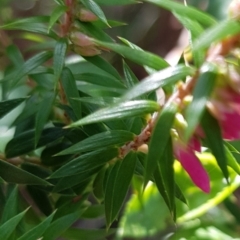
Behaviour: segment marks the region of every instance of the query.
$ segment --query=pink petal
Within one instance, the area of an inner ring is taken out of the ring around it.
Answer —
[[[201,152],[201,144],[199,140],[196,136],[193,136],[190,140],[188,144],[189,148],[195,151],[200,152]]]
[[[186,147],[186,148],[178,144],[175,148],[174,151],[176,158],[178,159],[182,166],[189,175],[192,180],[196,186],[200,188],[203,192],[209,193],[210,191],[210,182],[209,177],[206,171],[199,160],[191,149]]]
[[[236,112],[229,112],[224,114],[224,119],[220,121],[220,124],[222,131],[223,138],[227,140],[239,140],[240,138],[240,114],[239,114]]]

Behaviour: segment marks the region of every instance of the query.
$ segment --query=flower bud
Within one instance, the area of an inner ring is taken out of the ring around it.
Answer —
[[[230,4],[228,8],[228,16],[231,18],[233,18],[237,20],[240,20],[240,0],[233,0]]]
[[[82,56],[93,56],[101,54],[101,51],[97,48],[93,46],[82,47],[80,46],[74,46],[74,51],[78,54]]]
[[[84,34],[83,33],[74,31],[70,33],[70,39],[72,42],[74,44],[81,47],[92,46],[94,46],[94,44],[91,38]]]
[[[78,16],[79,20],[85,22],[89,22],[96,21],[98,19],[97,16],[90,11],[86,9],[83,9],[81,8],[78,14]]]

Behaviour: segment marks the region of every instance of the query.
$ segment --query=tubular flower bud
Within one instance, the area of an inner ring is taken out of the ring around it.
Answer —
[[[80,21],[86,22],[90,22],[98,20],[98,17],[90,11],[86,9],[80,9],[79,14],[78,12],[78,17]]]
[[[75,32],[71,32],[70,37],[70,39],[72,42],[74,44],[81,47],[92,46],[94,46],[94,44],[91,38],[88,36],[80,32],[79,32],[73,31]]]

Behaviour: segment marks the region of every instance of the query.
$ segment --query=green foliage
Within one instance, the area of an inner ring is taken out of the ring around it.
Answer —
[[[189,33],[189,50],[193,56],[189,60],[184,49],[177,57],[181,60],[175,65],[171,65],[157,53],[149,51],[122,37],[118,37],[122,44],[115,42],[114,27],[129,29],[122,21],[110,19],[110,9],[117,6],[125,11],[139,1],[131,0],[55,0],[50,14],[15,19],[11,16],[7,19],[1,19],[1,9],[8,8],[8,0],[0,2],[0,32],[5,47],[0,47],[0,62],[3,55],[4,60],[0,66],[0,79],[1,99],[0,104],[1,132],[8,128],[12,133],[8,140],[1,137],[0,168],[0,239],[36,240],[75,239],[97,240],[106,239],[142,239],[153,237],[160,239],[203,239],[208,234],[210,240],[213,233],[221,239],[235,239],[236,223],[240,223],[239,211],[234,193],[240,186],[239,176],[240,129],[234,118],[240,121],[239,106],[240,102],[239,45],[240,24],[237,19],[217,20],[208,13],[172,0],[145,0],[141,8],[164,9],[172,13]],[[194,185],[189,176],[206,170],[209,175],[210,193],[205,195]],[[193,160],[201,162],[203,169],[184,169],[179,162]],[[101,225],[90,229],[82,227],[86,221],[100,221]],[[227,216],[231,221],[231,229],[222,217],[215,217],[216,212]],[[135,20],[145,27],[145,18]],[[192,143],[194,139],[201,147],[202,152]],[[77,40],[71,37],[72,32],[79,34]],[[137,34],[140,28],[134,27],[133,35]],[[226,210],[217,206],[224,202]],[[180,160],[182,152],[188,153]],[[17,30],[17,38],[11,30]],[[22,46],[21,41],[29,43]],[[237,70],[231,74],[234,66]],[[143,72],[136,72],[139,67]],[[210,218],[217,220],[211,223]]]

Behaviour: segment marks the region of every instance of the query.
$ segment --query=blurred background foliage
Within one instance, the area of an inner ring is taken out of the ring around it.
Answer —
[[[228,188],[221,180],[222,176],[220,171],[215,165],[215,161],[208,156],[205,160],[202,159],[206,168],[211,174],[212,191],[210,195],[205,195],[194,187],[187,176],[181,170],[176,163],[176,177],[185,196],[188,200],[187,206],[181,202],[177,202],[177,211],[178,221],[175,225],[171,220],[167,209],[162,198],[158,193],[154,185],[149,185],[141,200],[133,193],[123,212],[124,217],[117,224],[119,225],[118,234],[119,239],[141,239],[204,240],[221,240],[240,239],[240,189],[238,188],[240,181],[237,177],[233,188]],[[104,6],[103,8],[108,18],[124,22],[127,24],[107,30],[110,35],[117,41],[117,35],[129,40],[144,49],[155,53],[170,60],[179,58],[183,50],[187,45],[187,36],[181,25],[170,12],[152,5],[140,3],[139,4],[123,6]],[[44,0],[0,0],[0,25],[4,24],[16,18],[38,15],[45,15],[50,14],[55,5],[54,1]],[[9,31],[7,34],[0,30],[0,79],[1,77],[1,70],[5,69],[9,63],[5,54],[5,48],[13,41],[21,50],[25,59],[33,54],[35,49],[29,50],[29,46],[34,44],[37,41],[44,41],[39,37],[17,31]],[[187,4],[192,5],[209,13],[218,19],[225,19],[226,9],[231,0],[188,0]],[[23,106],[19,106],[16,110],[10,113],[0,121],[0,150],[3,151],[6,143],[13,134],[13,129],[8,129],[9,125],[18,114]],[[94,227],[100,229],[102,223],[101,218],[93,221],[86,220],[89,216],[81,221],[80,226],[88,228]],[[122,66],[122,62],[119,56],[112,54],[106,54],[106,58],[121,72]],[[136,75],[140,79],[146,76],[146,72],[140,67],[132,63],[128,63],[134,71]],[[24,88],[19,88],[13,93],[14,97],[20,96],[19,92],[22,91],[28,92],[29,90],[26,85]],[[225,199],[222,204],[215,206],[220,198],[229,195],[229,191],[234,193],[231,196]],[[69,231],[65,233],[66,239],[78,239],[73,237],[74,233]],[[137,177],[135,177],[133,183],[134,189],[137,189],[138,183]],[[240,151],[240,143],[235,141],[234,146]],[[103,239],[100,232],[96,233],[96,239]],[[200,215],[197,219],[192,220],[191,214]],[[240,157],[236,153],[236,157],[240,161]],[[87,238],[87,229],[85,233]]]

